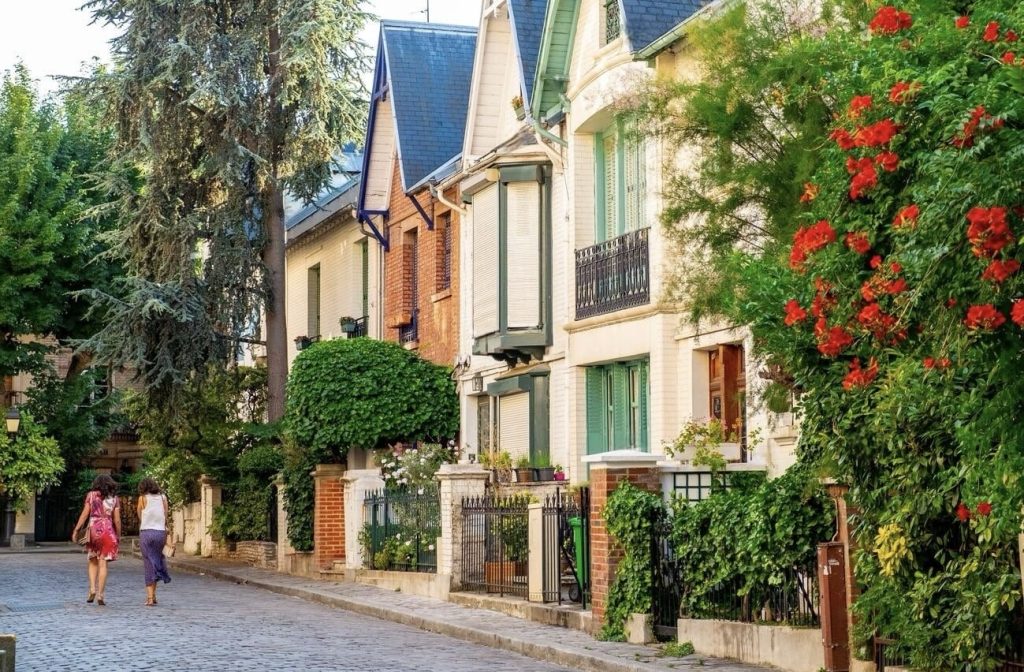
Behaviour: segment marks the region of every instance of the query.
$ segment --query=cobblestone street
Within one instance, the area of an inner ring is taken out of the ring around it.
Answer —
[[[483,670],[552,672],[566,669],[512,654],[246,586],[180,572],[174,574],[172,583],[160,588],[158,607],[145,608],[141,561],[126,557],[112,564],[105,608],[86,604],[87,583],[84,557],[70,553],[0,554],[0,632],[17,634],[17,672],[133,672],[137,670],[226,671],[427,671],[466,672]]]

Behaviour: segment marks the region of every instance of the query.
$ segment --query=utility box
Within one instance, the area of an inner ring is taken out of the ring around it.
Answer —
[[[849,617],[847,607],[845,557],[845,550],[842,542],[827,542],[818,545],[818,570],[821,599],[820,609],[825,666],[826,672],[850,672],[850,646]]]

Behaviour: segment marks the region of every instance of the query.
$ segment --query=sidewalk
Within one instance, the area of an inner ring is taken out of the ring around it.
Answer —
[[[266,570],[210,559],[180,556],[167,560],[173,569],[197,573],[339,608],[365,615],[402,624],[580,670],[596,672],[665,672],[696,669],[724,672],[767,672],[766,668],[695,655],[682,658],[662,657],[658,648],[599,641],[582,632],[530,622],[488,610],[469,608],[446,602],[402,594],[360,584],[314,581]]]

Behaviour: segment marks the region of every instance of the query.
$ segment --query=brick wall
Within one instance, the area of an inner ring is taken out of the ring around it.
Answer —
[[[316,565],[321,568],[330,568],[335,560],[345,560],[345,536],[344,485],[341,479],[345,470],[342,465],[319,465],[314,475],[315,487],[314,522],[314,549]]]
[[[592,606],[595,629],[600,629],[603,625],[609,589],[614,580],[616,567],[623,557],[622,549],[607,532],[607,526],[602,514],[609,495],[623,482],[629,482],[638,488],[655,493],[661,494],[660,472],[655,468],[637,467],[615,468],[605,468],[596,466],[591,469],[590,479],[591,489],[590,534],[591,542],[591,578]]]
[[[419,339],[415,346],[424,358],[439,364],[451,365],[458,350],[459,288],[459,215],[432,197],[428,188],[417,192],[415,196],[423,209],[435,222],[435,229],[431,231],[402,188],[398,161],[394,160],[389,227],[390,250],[384,256],[384,340],[398,342],[399,328],[410,320],[414,308],[419,312]],[[451,214],[451,269],[449,288],[441,288],[444,240],[443,222],[445,213]],[[417,262],[418,292],[414,298],[410,289],[411,279],[412,242],[414,237],[418,246]],[[445,198],[458,203],[458,188],[452,188],[445,191]]]

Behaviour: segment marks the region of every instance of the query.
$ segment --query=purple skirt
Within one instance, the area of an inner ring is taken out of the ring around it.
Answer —
[[[166,532],[162,530],[140,530],[140,546],[144,564],[145,578],[145,586],[154,585],[158,579],[165,583],[170,582],[171,578],[167,570],[163,550],[166,539]]]

